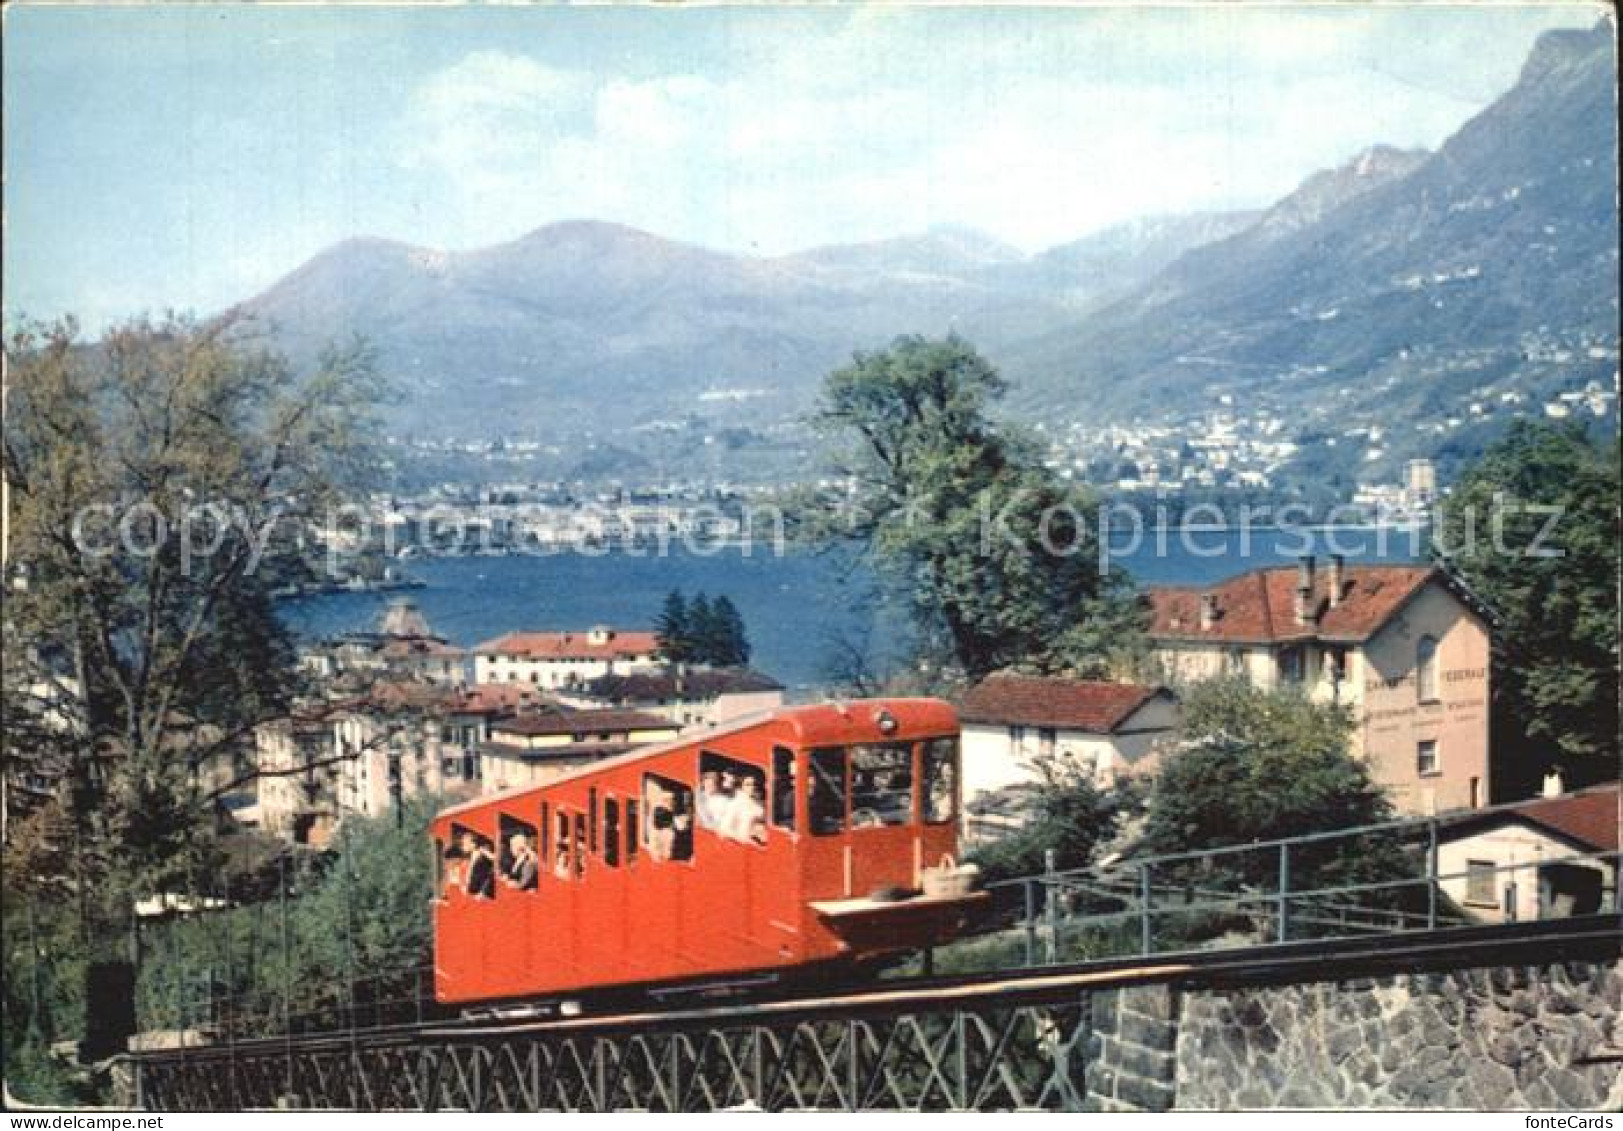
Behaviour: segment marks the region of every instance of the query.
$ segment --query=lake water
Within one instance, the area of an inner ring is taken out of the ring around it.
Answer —
[[[628,628],[651,627],[666,594],[673,588],[730,597],[745,619],[753,649],[752,664],[797,690],[820,684],[841,638],[880,655],[892,650],[906,623],[897,611],[876,605],[869,574],[846,557],[797,551],[778,556],[757,546],[751,555],[736,547],[702,553],[678,552],[663,557],[620,553],[597,556],[568,552],[539,556],[428,558],[401,563],[425,587],[410,592],[434,630],[460,646],[470,646],[514,629],[561,630],[607,624]],[[1279,530],[1174,532],[1161,539],[1146,532],[1137,546],[1125,535],[1113,539],[1121,564],[1142,584],[1203,584],[1260,566],[1292,563],[1302,552],[1345,554],[1349,561],[1409,561],[1424,553],[1423,544],[1405,529],[1341,528],[1330,530]],[[315,638],[374,628],[393,593],[355,593],[314,596],[280,604],[286,622],[300,635]]]

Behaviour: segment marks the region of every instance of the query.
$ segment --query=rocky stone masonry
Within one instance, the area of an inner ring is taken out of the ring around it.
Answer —
[[[1291,1108],[1295,1107],[1616,1110],[1623,1108],[1623,964],[1568,963],[1534,967],[1497,968],[1241,990],[1184,992],[1175,1030],[1177,1109]],[[1132,1095],[1138,1085],[1119,1073],[1100,1079],[1100,1096]],[[1102,1036],[1101,1074],[1110,1074],[1111,1036]],[[1118,1027],[1135,1013],[1122,1009]]]
[[[1178,992],[1166,986],[1145,986],[1093,993],[1090,1000],[1091,1018],[1086,1074],[1088,1111],[1165,1111],[1174,1107],[1175,1049],[1178,1031]]]

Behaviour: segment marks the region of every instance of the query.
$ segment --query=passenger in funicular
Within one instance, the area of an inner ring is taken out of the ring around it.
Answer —
[[[489,899],[494,897],[495,889],[496,861],[490,840],[465,831],[462,835],[462,851],[467,862],[464,874],[464,890],[470,897],[478,899]]]
[[[744,775],[727,811],[719,833],[725,837],[742,842],[760,844],[766,844],[766,830],[764,792],[760,775]]]
[[[731,799],[733,788],[730,775],[725,775],[719,770],[704,770],[700,775],[697,809],[697,814],[700,827],[713,830],[720,828]]]
[[[675,831],[673,814],[669,808],[661,806],[651,810],[648,845],[651,858],[657,862],[666,862],[673,859],[675,844]]]
[[[657,862],[689,860],[692,856],[693,818],[691,791],[675,783],[668,785],[651,777],[645,780],[644,798],[647,816],[647,840],[651,858]]]
[[[451,891],[465,891],[465,878],[468,861],[459,838],[447,846],[443,854],[444,864],[443,881],[440,898],[445,898]]]
[[[700,826],[712,830],[719,836],[740,842],[762,844],[766,843],[766,830],[763,775],[757,771],[742,769],[735,771],[706,771],[701,773],[699,795],[697,804]]]
[[[509,839],[510,862],[502,879],[504,886],[519,891],[532,891],[537,888],[539,861],[527,835],[523,833],[514,833]]]

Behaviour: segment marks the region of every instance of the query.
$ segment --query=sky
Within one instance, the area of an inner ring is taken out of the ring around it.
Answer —
[[[1374,143],[1434,147],[1512,84],[1539,31],[1593,25],[1602,5],[1348,3],[1312,6],[693,6],[83,5],[7,4],[4,13],[4,304],[6,317],[75,315],[91,329],[139,312],[215,311],[260,291],[333,242],[367,234],[449,251],[500,243],[557,220],[597,217],[724,250],[760,255],[894,236],[946,224],[976,227],[1029,253],[1144,214],[1262,206]]]

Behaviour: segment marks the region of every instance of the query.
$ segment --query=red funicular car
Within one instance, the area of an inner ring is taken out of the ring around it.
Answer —
[[[436,991],[440,1001],[455,1004],[559,1000],[601,988],[744,983],[848,965],[935,943],[955,934],[978,895],[943,887],[924,895],[925,873],[956,854],[960,774],[957,718],[948,703],[925,699],[886,699],[786,708],[715,731],[615,757],[541,786],[479,799],[441,812],[432,825],[443,873],[435,913]]]

